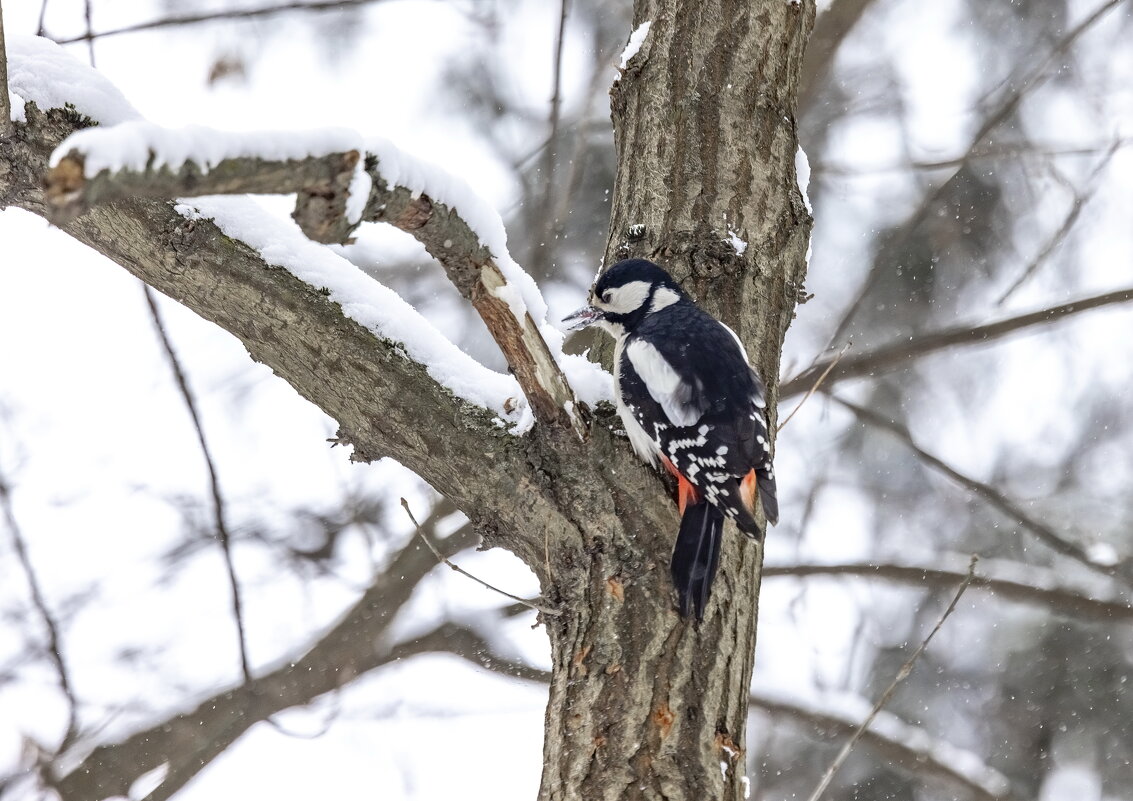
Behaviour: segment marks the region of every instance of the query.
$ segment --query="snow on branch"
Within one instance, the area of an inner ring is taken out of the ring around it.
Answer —
[[[57,44],[43,37],[20,35],[8,35],[6,41],[9,95],[11,99],[11,119],[20,122],[25,122],[25,103],[33,102],[42,110],[67,107],[104,125],[116,124],[140,116],[118,89],[99,73],[73,57]]]
[[[582,438],[586,430],[576,398],[590,405],[611,397],[611,377],[585,358],[562,353],[563,334],[548,323],[546,304],[534,281],[508,254],[503,223],[496,211],[462,181],[432,165],[413,159],[385,140],[364,140],[356,133],[340,129],[300,132],[231,133],[199,127],[165,129],[140,120],[108,128],[88,128],[67,138],[54,152],[46,186],[54,220],[64,222],[95,204],[128,197],[179,198],[226,194],[297,194],[293,218],[307,237],[318,242],[345,242],[360,222],[387,222],[415,236],[444,267],[451,281],[479,312],[500,347],[536,418],[546,423],[571,428]],[[293,242],[286,249],[307,251],[304,259],[279,259],[278,229],[269,238],[233,206],[211,199],[196,204],[196,213],[211,217],[225,232],[259,248],[264,258],[302,276],[303,264],[328,261]],[[474,402],[488,406],[525,430],[531,421],[504,392],[487,404],[478,390]],[[397,338],[414,351],[416,324],[398,327]],[[340,293],[323,280],[346,311],[358,296]],[[225,214],[242,218],[235,225]],[[367,323],[383,327],[381,318]]]

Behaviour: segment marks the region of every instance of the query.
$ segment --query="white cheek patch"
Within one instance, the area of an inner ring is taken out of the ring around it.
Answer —
[[[684,382],[656,348],[648,342],[639,339],[630,342],[625,351],[626,356],[645,385],[651,397],[660,405],[672,424],[676,426],[688,426],[694,424],[705,411],[692,401],[693,388]]]
[[[649,294],[651,284],[644,281],[634,281],[619,287],[609,290],[610,298],[608,303],[604,302],[602,306],[617,314],[627,314],[636,310],[642,306]]]

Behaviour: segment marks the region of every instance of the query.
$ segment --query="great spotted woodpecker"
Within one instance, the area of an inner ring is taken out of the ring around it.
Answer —
[[[702,619],[718,563],[724,520],[730,517],[746,535],[759,539],[763,534],[754,512],[757,492],[767,521],[777,523],[778,511],[763,389],[735,332],[699,308],[663,268],[641,258],[617,262],[600,276],[590,293],[588,305],[563,319],[574,330],[596,323],[615,338],[614,372],[617,409],[636,455],[652,466],[661,463],[677,480],[681,522],[671,560],[671,575],[678,593],[680,614]]]

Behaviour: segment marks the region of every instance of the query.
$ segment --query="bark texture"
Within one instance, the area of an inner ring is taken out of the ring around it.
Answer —
[[[587,443],[566,426],[539,425],[525,438],[511,437],[493,424],[490,415],[451,396],[397,346],[344,316],[338,305],[204,220],[186,221],[166,201],[133,197],[102,203],[61,227],[157,289],[236,335],[250,352],[340,423],[340,442],[353,445],[358,461],[391,456],[414,470],[467,514],[486,544],[511,549],[537,573],[546,599],[563,613],[546,621],[553,658],[540,799],[742,799],[743,743],[754,648],[761,549],[732,531],[727,537],[713,595],[702,624],[685,622],[675,612],[667,565],[678,518],[662,477],[642,466],[631,453],[610,410],[597,410]],[[649,37],[611,93],[620,162],[608,259],[640,254],[661,262],[707,306],[740,332],[767,383],[774,408],[780,347],[802,283],[810,221],[795,183],[794,95],[814,2],[638,2],[634,21],[652,20]],[[0,157],[0,206],[13,205],[47,217],[43,185],[47,156],[66,134],[90,122],[62,110],[41,111],[32,107]],[[212,746],[194,739],[189,725],[176,729],[189,739],[153,747],[155,760],[194,754],[177,778],[187,781]],[[101,769],[96,760],[59,779],[69,798],[95,798],[102,789],[121,788],[126,767],[95,783],[81,781],[80,773]],[[445,221],[416,209],[422,231]],[[258,712],[257,692],[236,693]],[[367,208],[372,221],[393,212]],[[742,253],[732,243],[733,235],[749,243]],[[190,709],[185,720],[209,717]]]
[[[651,21],[648,36],[610,93],[619,164],[606,262],[638,255],[661,263],[709,310],[727,322],[741,335],[775,399],[781,346],[804,281],[810,220],[795,180],[795,99],[806,36],[814,17],[813,3],[638,0],[633,25]],[[707,615],[699,627],[680,620],[663,598],[622,591],[626,581],[641,582],[634,565],[654,563],[653,578],[668,559],[674,529],[624,542],[616,535],[594,559],[608,563],[596,576],[607,576],[604,604],[569,605],[568,614],[549,623],[554,665],[548,711],[541,799],[743,799],[744,734],[755,643],[757,605],[762,549],[730,528]],[[641,500],[626,496],[623,509],[627,527],[640,515]],[[737,249],[733,237],[748,243]]]

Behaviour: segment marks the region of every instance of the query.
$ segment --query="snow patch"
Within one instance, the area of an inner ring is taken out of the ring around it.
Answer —
[[[626,46],[621,55],[618,68],[623,71],[627,66],[629,61],[638,53],[648,34],[651,25],[651,21],[645,21],[636,28],[632,33]]]
[[[356,225],[361,221],[372,187],[372,179],[365,167],[365,159],[363,155],[357,162],[348,191],[345,207],[346,218],[351,225]]]
[[[808,194],[811,172],[808,158],[805,152],[799,144],[796,151],[795,166],[797,184],[806,208],[809,213],[813,214],[813,209]]]
[[[508,284],[494,293],[506,301],[513,314],[522,322],[524,314],[529,314],[578,399],[590,405],[613,400],[613,380],[609,373],[582,356],[563,353],[564,333],[547,321],[548,307],[534,279],[513,260],[507,248],[507,236],[500,214],[465,181],[432,164],[413,158],[384,139],[371,139],[366,142],[366,151],[378,157],[380,174],[388,181],[427,195],[455,210],[491,253]]]
[[[1120,561],[1117,551],[1111,543],[1105,542],[1097,542],[1088,546],[1087,551],[1087,556],[1090,562],[1096,565],[1108,567],[1117,565]]]
[[[103,170],[116,171],[126,169],[142,172],[148,167],[167,167],[175,172],[191,160],[205,172],[229,158],[260,158],[273,161],[295,160],[362,149],[362,139],[356,132],[343,128],[328,128],[303,131],[269,131],[243,132],[223,131],[202,126],[189,126],[182,128],[165,128],[143,120],[136,120],[114,126],[86,129],[70,135],[52,153],[49,164],[55,167],[71,150],[84,153],[84,173],[89,179]]]
[[[745,252],[749,244],[736,233],[733,229],[729,228],[728,231],[728,240],[737,255],[742,256]]]
[[[127,792],[127,798],[131,801],[138,801],[148,796],[164,782],[169,770],[169,762],[164,762],[156,768],[146,772],[132,782]]]
[[[371,279],[349,261],[325,247],[306,238],[292,222],[269,215],[252,198],[216,196],[195,199],[191,204],[180,204],[175,208],[188,219],[211,218],[225,235],[241,240],[257,250],[268,264],[284,268],[309,285],[327,290],[329,298],[340,305],[344,314],[379,336],[400,344],[409,358],[422,364],[430,376],[465,401],[492,411],[508,424],[512,433],[521,433],[529,429],[533,421],[531,412],[514,377],[489,370],[466,354],[446,338],[424,317],[392,290]]]
[[[138,118],[139,114],[120,91],[98,72],[72,56],[57,44],[43,37],[9,34],[6,39],[8,66],[9,95],[12,100],[12,120],[25,121],[24,102],[33,102],[42,110],[65,107],[68,102],[79,113],[103,124],[114,124]]]

